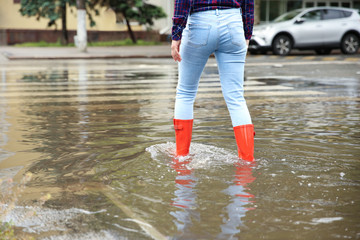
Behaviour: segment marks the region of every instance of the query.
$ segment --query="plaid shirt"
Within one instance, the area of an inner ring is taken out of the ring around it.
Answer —
[[[241,8],[244,27],[245,36],[246,40],[251,38],[254,20],[254,0],[175,0],[175,7],[173,20],[172,35],[172,40],[180,40],[182,36],[183,31],[186,26],[187,20],[189,13],[218,9]]]

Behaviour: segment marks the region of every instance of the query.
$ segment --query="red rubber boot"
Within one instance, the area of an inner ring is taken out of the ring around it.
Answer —
[[[174,119],[174,125],[176,141],[176,156],[186,156],[189,152],[189,151],[191,140],[192,133],[193,119],[189,120],[184,120]]]
[[[237,126],[233,128],[238,149],[238,152],[239,158],[243,159],[243,160],[251,162],[254,161],[254,139],[255,133],[253,124],[246,124],[248,125],[243,125]]]

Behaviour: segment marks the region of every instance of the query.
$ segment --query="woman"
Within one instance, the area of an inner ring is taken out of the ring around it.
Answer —
[[[214,53],[217,60],[222,90],[231,118],[238,150],[239,158],[248,161],[253,161],[254,137],[254,128],[243,94],[244,68],[247,46],[252,34],[254,5],[254,0],[175,0],[175,8],[173,21],[171,54],[174,60],[179,62],[179,77],[176,96],[174,119],[174,124],[176,139],[176,156],[183,156],[188,155],[191,139],[193,120],[193,106],[196,95],[201,74],[210,55]]]

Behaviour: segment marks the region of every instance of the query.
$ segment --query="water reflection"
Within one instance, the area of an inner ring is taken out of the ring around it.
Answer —
[[[186,239],[186,236],[191,236],[191,229],[193,225],[193,220],[200,224],[201,220],[199,206],[197,202],[198,198],[197,190],[196,188],[198,179],[195,175],[195,170],[191,168],[192,157],[182,157],[173,159],[171,166],[177,173],[175,180],[176,189],[172,204],[178,209],[169,213],[174,217],[173,221],[177,229],[177,234],[175,235],[175,239]],[[256,179],[252,174],[252,170],[255,166],[255,162],[252,163],[236,162],[233,167],[235,172],[233,176],[233,180],[229,183],[227,188],[222,191],[226,195],[229,197],[227,205],[224,207],[222,217],[222,223],[220,227],[221,233],[217,235],[217,239],[237,239],[237,234],[240,233],[240,228],[243,224],[242,218],[244,218],[247,211],[255,209],[254,207],[249,207],[249,205],[254,203],[255,196],[251,194],[248,185]],[[213,191],[209,185],[208,191]],[[207,211],[212,211],[212,209],[208,209]],[[221,199],[217,199],[221,203]]]
[[[88,83],[87,66],[83,63],[79,65],[78,80],[78,87],[82,90],[78,92],[78,98],[79,104],[78,108],[79,114],[79,122],[78,122],[80,130],[79,133],[80,140],[78,141],[82,144],[86,143],[87,140],[89,136],[89,132],[88,127],[90,115],[91,114],[87,109],[88,99],[87,95]]]
[[[225,207],[227,215],[223,219],[223,223],[221,226],[221,233],[217,238],[224,239],[235,239],[236,234],[240,233],[240,227],[242,224],[242,218],[245,217],[247,211],[256,209],[252,207],[251,208],[247,207],[249,203],[254,203],[253,198],[254,200],[255,196],[249,193],[250,188],[247,185],[253,182],[256,178],[252,174],[252,170],[256,162],[252,162],[251,164],[237,163],[235,165],[235,174],[233,184],[223,191],[231,198],[230,203]]]
[[[10,125],[7,120],[8,116],[7,112],[8,110],[7,101],[5,97],[3,97],[3,93],[5,93],[7,89],[6,86],[6,79],[7,81],[6,75],[6,71],[2,70],[1,78],[0,93],[0,162],[5,159],[9,157],[12,153],[9,152],[4,149],[8,142],[8,133]],[[0,181],[1,179],[1,172],[0,174]]]
[[[175,193],[174,193],[176,197],[171,200],[173,200],[172,205],[178,208],[178,210],[169,213],[175,218],[174,222],[177,228],[178,233],[176,235],[180,236],[189,230],[192,224],[192,219],[195,219],[196,221],[200,221],[200,214],[196,210],[198,206],[196,201],[197,197],[195,188],[197,183],[197,179],[194,174],[193,170],[189,166],[190,161],[191,163],[191,158],[183,160],[178,158],[174,158],[171,166],[177,173],[175,180],[176,189]]]

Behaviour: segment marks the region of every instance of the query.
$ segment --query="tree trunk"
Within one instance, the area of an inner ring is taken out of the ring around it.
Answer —
[[[85,0],[77,0],[77,31],[76,42],[77,46],[81,53],[82,52],[86,52],[87,44],[87,40],[86,21],[86,17]]]
[[[129,36],[130,34],[131,39],[135,45],[137,42],[137,41],[133,31],[132,30],[131,25],[130,27],[130,23],[128,19],[125,15],[124,13],[123,15],[125,18],[128,30]]]
[[[62,42],[61,40],[62,44],[63,44],[67,45],[69,42],[67,28],[67,18],[66,7],[66,3],[63,3],[61,7],[62,21]]]
[[[260,15],[261,11],[260,4],[260,0],[258,0],[254,2],[255,6],[254,7],[255,17],[254,15],[255,20],[254,18],[254,24],[256,25],[260,23]]]

